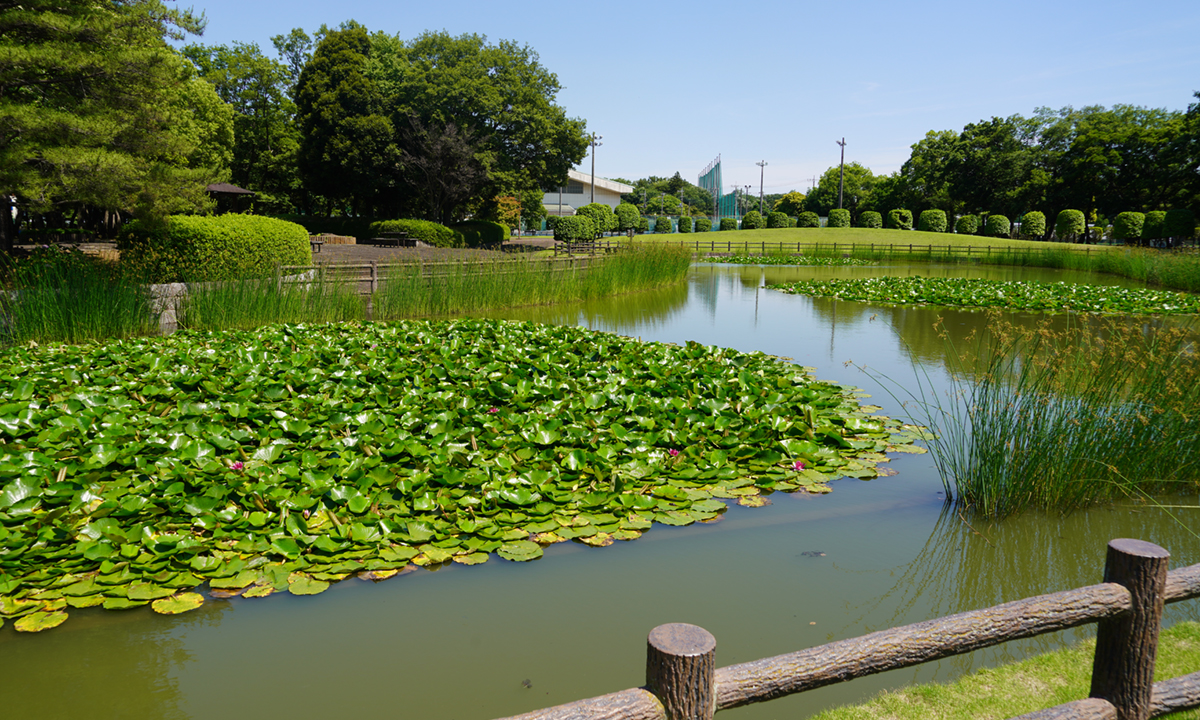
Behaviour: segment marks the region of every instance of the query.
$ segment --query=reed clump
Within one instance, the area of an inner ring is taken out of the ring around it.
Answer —
[[[683,280],[691,261],[691,251],[685,248],[653,245],[634,245],[609,256],[583,259],[567,264],[536,258],[465,259],[431,266],[415,262],[390,267],[372,299],[372,319],[379,320],[455,315],[487,309],[579,301],[647,289]]]
[[[152,332],[156,325],[148,289],[140,284],[119,266],[86,256],[78,250],[49,246],[36,249],[27,257],[16,260],[7,259],[1,269],[4,279],[0,294],[0,336],[7,342],[56,342],[79,343],[112,338],[126,338]]]
[[[984,517],[1003,517],[1031,507],[1067,511],[1087,505],[1134,497],[1195,492],[1200,488],[1200,367],[1195,334],[1188,328],[1086,317],[1064,330],[1054,330],[1047,324],[1024,329],[994,316],[989,320],[989,332],[964,348],[947,348],[954,389],[942,397],[922,395],[921,403],[935,437],[929,446],[941,474],[947,495]]]
[[[322,323],[363,320],[365,312],[365,305],[354,284],[341,281],[333,277],[328,269],[320,267],[291,276],[277,275],[273,278],[247,278],[221,282],[189,284],[186,296],[182,299],[177,312],[178,323],[181,328],[200,330],[246,329],[274,323]]]

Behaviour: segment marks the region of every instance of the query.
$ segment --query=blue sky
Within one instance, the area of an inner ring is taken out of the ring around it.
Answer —
[[[765,192],[807,191],[810,180],[838,162],[837,139],[846,138],[846,161],[858,161],[878,174],[892,173],[908,158],[910,146],[931,130],[961,130],[965,124],[994,116],[1029,115],[1038,107],[1129,104],[1183,111],[1200,85],[1200,2],[1173,0],[1126,2],[1053,0],[982,3],[937,1],[832,3],[800,2],[573,2],[448,0],[396,2],[286,0],[196,0],[191,6],[208,17],[204,44],[255,43],[273,57],[270,37],[299,26],[309,32],[353,18],[370,29],[409,39],[426,30],[479,34],[529,45],[564,87],[557,102],[604,137],[596,158],[597,176],[634,178],[678,172],[691,181],[720,153],[726,185],[760,185],[757,161],[765,160]],[[590,172],[590,157],[580,167]]]

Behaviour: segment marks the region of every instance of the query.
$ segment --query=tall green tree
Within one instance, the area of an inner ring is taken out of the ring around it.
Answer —
[[[300,76],[296,89],[297,120],[302,134],[298,154],[298,167],[305,189],[336,203],[354,214],[369,213],[382,196],[394,193],[399,171],[399,155],[393,123],[384,112],[383,97],[377,84],[367,72],[371,41],[365,28],[352,21],[324,35]]]
[[[197,129],[203,117],[192,118],[185,128],[180,125],[182,103],[199,90],[188,67],[165,41],[203,30],[203,18],[167,7],[157,0],[129,0],[97,3],[86,0],[33,0],[29,2],[0,4],[0,248],[11,249],[15,233],[12,215],[14,202],[20,213],[60,213],[95,208],[107,213],[136,212],[150,217],[182,206],[204,207],[204,185],[221,175],[221,169],[196,166],[219,158],[219,154],[196,152],[205,134]],[[210,106],[209,119],[219,121],[220,111]]]
[[[781,196],[773,205],[772,210],[782,212],[789,216],[794,217],[805,211],[805,205],[806,195],[797,191],[791,191]]]
[[[857,162],[851,162],[844,165],[843,208],[850,210],[853,219],[851,224],[856,224],[859,211],[869,206],[872,201],[872,194],[875,182],[875,178],[871,170]],[[805,204],[806,209],[826,216],[830,210],[838,208],[839,186],[841,175],[839,166],[833,166],[822,175],[816,188],[806,197]]]

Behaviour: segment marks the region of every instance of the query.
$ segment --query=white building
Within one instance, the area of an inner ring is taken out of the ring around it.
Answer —
[[[543,198],[543,204],[549,216],[575,215],[575,209],[594,202],[607,205],[614,208],[621,202],[621,195],[633,192],[633,187],[622,183],[595,177],[594,199],[593,201],[592,175],[572,169],[568,171],[568,178],[565,186],[546,192]]]

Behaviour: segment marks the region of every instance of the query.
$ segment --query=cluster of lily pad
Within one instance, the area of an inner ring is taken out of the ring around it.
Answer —
[[[828,297],[844,300],[896,304],[916,304],[1045,311],[1134,314],[1187,314],[1200,312],[1200,296],[1176,291],[1066,283],[1060,282],[1051,283],[954,278],[934,278],[913,276],[854,279],[812,280],[768,286],[788,293]]]
[[[826,492],[831,478],[873,478],[890,450],[913,451],[921,432],[876,415],[849,387],[817,381],[805,369],[773,357],[705,346],[658,344],[577,328],[478,320],[381,325],[275,326],[253,331],[195,332],[93,345],[8,348],[0,371],[0,620],[13,619],[18,630],[40,630],[62,623],[69,608],[96,606],[118,609],[147,605],[162,613],[184,612],[203,603],[202,584],[210,596],[262,597],[273,593],[314,594],[351,575],[377,580],[438,563],[536,559],[545,545],[571,540],[599,546],[636,538],[653,524],[682,525],[716,519],[728,500],[758,506],[770,490]]]
[[[737,264],[764,265],[815,266],[823,267],[836,266],[860,266],[877,265],[877,261],[857,258],[801,255],[736,255],[732,256],[706,256],[698,259],[703,262]]]

